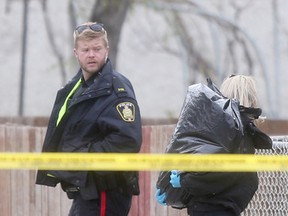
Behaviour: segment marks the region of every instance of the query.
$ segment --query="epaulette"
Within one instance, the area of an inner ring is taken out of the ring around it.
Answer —
[[[119,78],[115,76],[113,76],[113,87],[115,92],[118,96],[122,95],[126,95],[127,93],[127,91],[125,87],[125,84],[119,80]]]

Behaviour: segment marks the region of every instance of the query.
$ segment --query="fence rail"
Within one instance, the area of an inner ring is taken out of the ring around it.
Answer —
[[[0,189],[2,197],[0,204],[0,209],[1,215],[10,216],[67,216],[71,203],[59,186],[52,188],[44,186],[35,185],[36,170],[0,170]],[[287,172],[259,172],[260,182],[259,188],[252,201],[242,215],[245,216],[258,215],[264,216],[269,215],[284,216],[288,215],[288,190],[287,192],[288,179]],[[26,125],[4,124],[0,126],[0,152],[40,152],[46,129],[45,127],[37,127]],[[158,171],[140,171],[140,186],[141,192],[140,196],[134,197],[131,210],[129,216],[182,216],[187,215],[186,210],[178,210],[168,207],[164,207],[156,203],[154,197],[155,189],[155,185],[158,175]],[[142,153],[163,153],[174,129],[175,125],[164,125],[156,126],[143,126],[143,138]],[[258,151],[257,154],[276,154],[287,155],[287,145],[288,139],[284,136],[274,136],[273,139],[274,146],[273,150]]]

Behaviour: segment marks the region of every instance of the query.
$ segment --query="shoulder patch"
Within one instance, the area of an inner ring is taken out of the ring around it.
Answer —
[[[123,120],[127,122],[134,122],[135,118],[135,107],[133,103],[129,102],[123,102],[119,104],[116,107],[117,110]]]

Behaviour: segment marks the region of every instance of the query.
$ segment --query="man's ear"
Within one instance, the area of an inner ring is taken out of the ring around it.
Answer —
[[[109,49],[111,48],[107,47],[107,50],[105,58],[105,62],[106,62],[108,57],[109,51]]]
[[[78,58],[78,54],[76,49],[75,47],[73,51],[75,56],[77,58]]]

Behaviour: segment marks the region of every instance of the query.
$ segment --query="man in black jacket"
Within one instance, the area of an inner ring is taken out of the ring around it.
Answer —
[[[118,153],[139,153],[142,139],[141,116],[132,85],[128,79],[119,73],[115,72],[108,57],[109,47],[107,33],[102,24],[89,22],[76,27],[74,34],[74,52],[80,66],[80,70],[75,76],[65,87],[58,91],[53,109],[51,114],[42,152],[76,152]],[[59,182],[62,188],[73,201],[69,216],[103,216],[126,216],[130,210],[132,195],[139,195],[138,172],[94,171],[50,171],[38,171],[37,175],[36,184],[45,185],[55,187]]]

